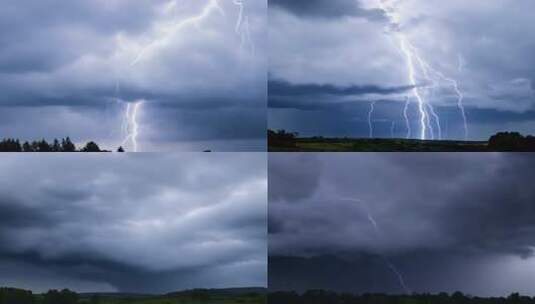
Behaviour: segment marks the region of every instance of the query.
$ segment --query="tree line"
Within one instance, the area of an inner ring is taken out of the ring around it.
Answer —
[[[110,151],[103,150],[93,141],[88,142],[85,146],[78,149],[68,136],[60,140],[55,139],[50,143],[44,139],[37,141],[30,142],[26,141],[22,143],[19,139],[8,138],[0,141],[0,152],[108,152]],[[123,148],[119,146],[117,152],[124,152]]]
[[[535,297],[522,296],[517,293],[513,293],[507,297],[494,297],[486,298],[469,296],[460,292],[456,292],[452,294],[444,293],[434,294],[391,295],[383,294],[365,294],[361,295],[345,294],[340,294],[328,291],[320,290],[312,290],[301,294],[293,292],[275,292],[268,295],[268,304],[431,304],[526,304],[535,304]]]
[[[486,151],[499,152],[535,152],[535,136],[530,136],[532,135],[525,136],[517,132],[500,132],[490,137],[486,146]],[[268,130],[268,145],[271,147],[296,148],[296,145],[299,138],[299,133],[291,132],[284,130]],[[312,137],[312,139],[319,141],[328,141],[328,139],[321,137]],[[350,140],[347,137],[346,140]]]
[[[493,151],[506,152],[531,152],[535,151],[535,136],[524,136],[517,132],[501,132],[491,137],[488,144],[489,149]]]
[[[0,288],[0,304],[75,304],[79,303],[80,298],[78,294],[67,289],[60,290],[50,290],[43,294],[33,294],[31,291],[13,288]],[[89,304],[99,304],[101,300],[96,296],[94,296],[89,299]]]

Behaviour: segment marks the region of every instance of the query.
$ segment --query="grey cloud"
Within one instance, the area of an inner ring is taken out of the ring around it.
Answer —
[[[270,257],[279,262],[269,266],[277,274],[269,281],[282,289],[287,281],[289,289],[332,288],[338,291],[369,292],[377,291],[400,292],[381,259],[384,255],[402,270],[413,289],[420,292],[461,291],[485,295],[499,295],[517,290],[531,294],[535,292],[526,285],[524,279],[530,275],[527,270],[533,261],[535,193],[529,183],[535,177],[531,171],[523,169],[535,166],[530,154],[415,154],[347,155],[333,154],[308,156],[311,161],[304,166],[299,156],[288,154],[270,155],[270,171],[276,171],[279,181],[270,183],[269,222],[275,225],[270,231]],[[351,269],[337,280],[306,280],[320,273],[337,274],[337,260],[346,261]],[[374,287],[366,284],[347,285],[352,272],[356,280],[366,277],[367,271],[387,276]],[[310,167],[321,167],[316,176],[317,184],[311,188],[295,172],[308,176]],[[300,268],[293,273],[285,273],[285,258],[293,257]],[[294,197],[294,189],[307,188],[306,196]],[[308,259],[327,256],[321,265]],[[505,271],[510,273],[508,281],[496,274]],[[361,262],[369,266],[359,267]],[[359,262],[363,255],[368,257]],[[377,224],[377,231],[372,221]]]
[[[362,8],[358,1],[350,0],[333,0],[329,1],[323,0],[269,0],[269,4],[282,8],[298,16],[321,18],[357,17],[379,20],[384,18],[383,12],[379,10],[369,9]]]
[[[91,287],[133,292],[166,292],[198,287],[264,286],[266,278],[266,202],[267,180],[264,155],[237,154],[128,155],[119,159],[113,156],[49,156],[44,163],[41,157],[8,155],[2,165],[0,206],[4,211],[0,217],[0,265],[12,271],[0,274],[3,283],[40,291],[50,288],[73,288],[86,291]],[[22,281],[23,273],[31,268],[44,276],[40,281],[32,277]]]

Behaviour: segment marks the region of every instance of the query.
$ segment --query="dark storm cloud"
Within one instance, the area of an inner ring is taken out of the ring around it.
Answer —
[[[229,132],[220,137],[219,124],[232,124],[233,120],[225,115],[220,116],[216,124],[208,119],[223,109],[243,110],[256,116],[265,115],[266,95],[265,17],[266,1],[252,1],[245,4],[244,16],[248,24],[236,29],[240,8],[231,1],[220,1],[221,12],[207,1],[144,0],[133,2],[124,0],[63,2],[55,0],[39,1],[7,1],[3,2],[0,17],[0,89],[3,93],[0,99],[0,111],[6,115],[21,117],[29,111],[33,115],[40,115],[46,107],[59,107],[59,111],[47,113],[49,119],[27,120],[20,119],[2,127],[2,135],[32,140],[43,137],[48,138],[70,136],[77,141],[94,140],[112,148],[123,140],[120,128],[127,103],[145,100],[145,109],[175,109],[175,117],[145,116],[144,123],[140,125],[140,141],[145,141],[152,151],[180,149],[193,146],[196,141],[206,141],[206,129],[211,127],[209,142],[233,141],[226,146],[239,150],[237,142],[248,142],[251,136]],[[164,125],[167,138],[184,137],[183,129],[187,127],[189,142],[162,142],[149,135],[158,133],[154,125]],[[90,135],[84,125],[93,111],[109,111],[108,116],[91,117],[93,125],[106,126]],[[248,120],[248,129],[257,131],[254,135],[256,142],[265,138],[265,124],[260,121]],[[169,128],[189,111],[202,111],[204,115],[197,121],[184,122],[177,128]],[[204,12],[205,17],[180,29],[176,24]],[[46,120],[63,121],[63,130],[57,133],[55,125]],[[85,119],[78,119],[78,112],[85,112]]]
[[[332,0],[328,1],[324,0],[269,0],[269,4],[273,6],[282,8],[298,16],[320,18],[336,18],[349,16],[354,17],[362,17],[370,19],[376,19],[376,20],[384,18],[383,12],[379,10],[362,8],[358,1],[350,0]]]
[[[0,276],[2,284],[41,291],[50,288],[73,288],[80,291],[168,292],[186,288],[207,287],[264,286],[266,278],[266,201],[267,181],[264,155],[184,154],[182,155],[149,155],[121,157],[107,156],[82,157],[76,156],[48,157],[44,163],[42,157],[7,155],[1,165],[0,185],[0,264],[3,270]]]
[[[332,288],[339,291],[379,291],[402,292],[388,267],[384,267],[381,256],[387,256],[405,275],[409,285],[416,291],[462,291],[484,295],[494,295],[517,291],[534,294],[535,290],[526,285],[524,278],[532,275],[535,222],[535,191],[530,185],[535,176],[532,170],[524,170],[535,166],[535,160],[528,154],[425,154],[339,155],[335,154],[298,156],[284,154],[270,156],[270,172],[275,171],[280,182],[270,182],[269,222],[275,225],[270,231],[270,256],[278,262],[270,265],[271,283],[279,289]],[[348,281],[353,273],[356,281],[368,272],[387,277],[389,283],[379,277],[377,285],[361,284],[350,285]],[[319,272],[335,276],[341,262],[350,265],[338,281],[330,282],[321,278],[306,280]],[[310,167],[322,167],[321,171],[316,172],[317,185],[312,186],[297,176],[309,176]],[[293,273],[285,272],[285,256],[294,257],[297,267]],[[327,262],[320,264],[309,259],[324,257]],[[295,189],[304,189],[299,196],[293,195]],[[507,280],[495,274],[509,273]]]
[[[269,81],[268,88],[270,95],[279,96],[289,96],[287,97],[305,96],[309,97],[316,96],[326,96],[330,95],[339,96],[350,96],[370,94],[375,94],[384,95],[404,93],[413,88],[412,86],[394,87],[382,87],[374,85],[356,86],[357,85],[349,86],[338,86],[330,84],[295,84],[282,80],[275,80],[273,79]]]

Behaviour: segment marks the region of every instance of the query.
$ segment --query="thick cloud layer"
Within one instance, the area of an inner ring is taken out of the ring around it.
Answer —
[[[322,9],[329,1],[275,1],[270,8],[270,76],[277,81],[282,80],[295,85],[348,87],[354,86],[402,87],[410,84],[406,58],[399,48],[395,33],[399,31],[412,43],[424,60],[448,77],[457,80],[464,97],[464,104],[469,120],[469,139],[486,139],[495,132],[513,130],[531,134],[535,125],[535,96],[533,85],[535,74],[532,52],[535,48],[535,41],[530,32],[532,21],[530,13],[534,8],[533,1],[519,0],[513,5],[497,0],[461,1],[420,0],[386,1],[395,5],[399,17],[393,30],[393,20],[380,8],[378,0],[356,1],[337,1],[331,11]],[[365,95],[326,96],[306,99],[269,97],[270,113],[269,127],[277,129],[284,128],[307,135],[342,136],[367,136],[369,132],[367,119],[371,101],[376,100],[378,106],[372,118],[376,131],[376,136],[391,137],[391,125],[395,123],[394,137],[403,137],[407,134],[403,114],[407,92],[393,92],[387,96]],[[455,92],[446,80],[427,98],[440,117],[444,138],[464,138],[464,130]],[[413,131],[418,127],[418,112],[414,99],[408,111]],[[380,18],[373,18],[353,12],[359,9],[366,11],[381,11]],[[430,84],[419,78],[418,85],[425,86]],[[341,110],[340,103],[345,104]]]
[[[0,185],[0,281],[5,285],[42,291],[51,288],[71,288],[81,291],[167,292],[186,288],[209,287],[266,286],[266,203],[267,181],[264,155],[238,154],[200,154],[124,156],[83,156],[39,157],[7,154],[1,164]]]
[[[480,295],[501,295],[516,291],[535,294],[528,278],[533,278],[535,214],[535,193],[531,184],[535,176],[528,168],[534,167],[535,161],[527,154],[362,154],[358,155],[314,154],[303,155],[280,154],[270,156],[269,223],[270,286],[276,289],[328,288],[337,290],[365,292],[374,291],[403,292],[394,274],[385,262],[390,261],[399,268],[411,290],[421,292],[460,291]],[[294,264],[296,268],[289,268],[287,264]]]
[[[285,0],[269,0],[269,5],[282,8],[298,16],[322,18],[332,18],[354,16],[372,18],[379,18],[384,17],[382,11],[375,9],[365,9],[360,6],[358,1],[348,0],[333,0],[329,1],[319,0],[295,0],[291,1]]]
[[[3,93],[0,99],[0,116],[15,118],[0,124],[3,136],[19,137],[33,139],[70,136],[79,142],[91,139],[113,147],[121,143],[124,136],[121,132],[122,120],[127,104],[141,100],[145,101],[139,116],[142,150],[261,150],[265,133],[265,118],[266,94],[266,1],[244,1],[244,11],[230,0],[186,0],[129,1],[125,0],[97,1],[14,1],[3,1],[0,16],[0,88]],[[234,124],[235,120],[241,120],[241,127]],[[226,141],[232,144],[222,145],[217,141]],[[255,147],[246,149],[246,145]]]

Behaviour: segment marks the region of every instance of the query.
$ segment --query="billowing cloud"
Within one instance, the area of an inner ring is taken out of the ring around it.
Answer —
[[[2,284],[41,291],[50,288],[71,288],[81,291],[168,292],[186,288],[213,287],[260,286],[266,285],[266,209],[267,181],[264,155],[233,154],[216,154],[150,155],[118,157],[112,156],[82,156],[42,157],[6,155],[1,167],[0,206],[3,211],[0,216],[0,264],[4,270],[0,275]]]
[[[317,154],[304,155],[280,154],[270,156],[270,172],[277,172],[270,180],[269,222],[270,262],[270,285],[277,289],[291,289],[326,288],[341,291],[371,292],[376,291],[403,292],[396,277],[384,260],[390,261],[399,268],[412,290],[420,292],[460,291],[478,295],[501,295],[516,291],[531,294],[535,292],[524,279],[533,275],[532,270],[535,240],[533,236],[535,192],[530,185],[534,173],[522,169],[535,165],[528,154],[410,154],[355,155]],[[374,284],[366,274],[373,276],[377,280]],[[294,263],[296,268],[290,268],[287,263]],[[497,273],[509,273],[505,278]],[[329,281],[330,275],[339,277]],[[311,167],[322,169],[311,172]]]

